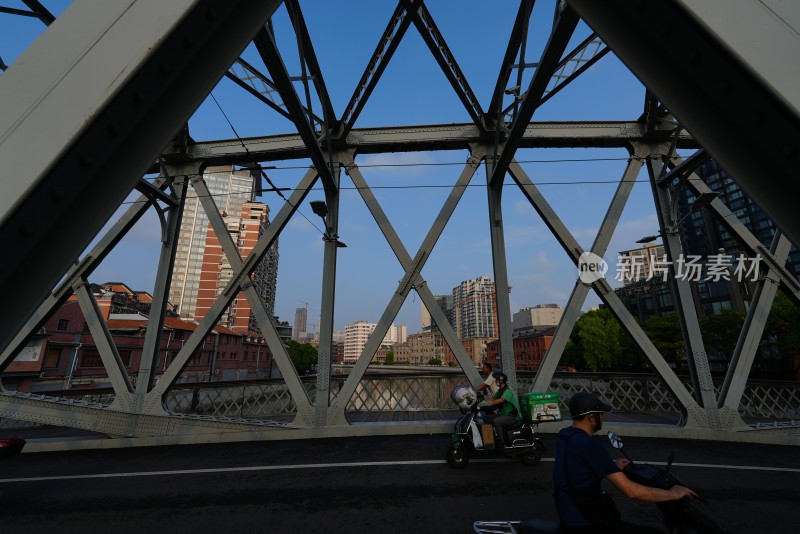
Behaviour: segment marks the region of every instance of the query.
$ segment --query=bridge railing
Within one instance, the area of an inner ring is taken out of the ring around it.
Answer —
[[[169,390],[164,400],[166,410],[170,413],[254,419],[287,418],[296,415],[296,406],[283,380],[270,379],[255,381],[178,384]],[[455,410],[449,394],[454,385],[469,383],[460,369],[446,369],[420,374],[381,372],[368,372],[359,383],[346,408],[346,412],[373,413]],[[591,391],[612,405],[619,412],[666,414],[680,415],[680,404],[658,376],[645,374],[590,373],[557,373],[551,382],[549,391],[558,393],[562,409],[566,411],[568,398],[580,391]],[[747,385],[739,409],[742,417],[760,420],[775,421],[800,419],[800,384],[796,382],[761,381],[751,380]],[[47,398],[72,399],[108,405],[113,401],[113,391],[105,389],[99,390],[71,390],[48,394]],[[517,372],[518,394],[531,392],[535,374],[526,372]],[[347,376],[335,375],[331,377],[331,401],[335,400]],[[316,391],[315,377],[303,377],[303,384],[310,399],[314,398]],[[14,427],[14,420],[0,420],[0,428]],[[689,392],[693,389],[688,377],[683,377]],[[721,380],[714,387],[719,388]]]

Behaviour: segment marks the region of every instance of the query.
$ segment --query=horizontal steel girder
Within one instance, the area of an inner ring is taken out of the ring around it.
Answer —
[[[665,129],[647,134],[645,124],[635,121],[610,121],[606,122],[542,122],[530,124],[520,142],[519,148],[572,148],[589,147],[612,148],[629,148],[632,142],[668,140],[672,130]],[[350,132],[344,143],[347,148],[354,149],[358,154],[438,150],[469,150],[470,143],[477,143],[481,140],[478,128],[471,124],[449,124],[441,125],[356,129]],[[265,161],[306,158],[310,155],[299,135],[277,135],[273,136],[203,142],[190,145],[186,156],[176,151],[164,153],[171,162],[204,162],[210,165],[237,164]],[[680,137],[679,147],[698,149],[698,145],[687,133]]]

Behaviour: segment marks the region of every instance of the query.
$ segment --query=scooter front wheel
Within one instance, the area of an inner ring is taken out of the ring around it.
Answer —
[[[452,443],[448,449],[446,457],[448,463],[451,467],[459,469],[466,467],[469,461],[470,453],[468,445],[461,441],[457,441]]]

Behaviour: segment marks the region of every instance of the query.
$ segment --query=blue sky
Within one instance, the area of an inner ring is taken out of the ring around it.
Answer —
[[[583,247],[590,247],[626,164],[627,153],[620,149],[529,149],[516,152],[526,171]],[[412,257],[416,252],[463,167],[467,152],[437,152],[366,155],[355,160]],[[335,319],[336,330],[359,319],[377,323],[404,273],[348,177],[343,174],[339,234],[348,247],[339,251]],[[418,33],[412,25],[357,121],[356,127],[470,122],[467,114]],[[359,0],[335,2],[300,0],[336,114],[341,116],[396,4],[392,1]],[[576,268],[516,186],[508,178],[503,201],[512,313],[523,307],[546,303],[565,305],[577,277]],[[427,5],[483,108],[488,106],[517,9],[518,2],[427,0]],[[493,278],[484,173],[482,168],[476,174],[421,274],[434,294],[449,293],[459,282],[486,274]],[[534,121],[635,120],[643,111],[644,87],[611,53],[534,113]],[[319,323],[322,264],[321,222],[305,203],[281,235],[276,314],[292,323],[295,309],[309,303],[309,324]],[[212,92],[220,107],[209,97],[190,120],[191,135],[198,140],[235,138],[223,112],[241,137],[294,132],[291,123],[224,78]],[[92,282],[121,281],[138,290],[153,291],[160,232],[154,213],[141,221],[92,276]],[[637,247],[635,241],[658,230],[651,190],[642,172],[605,258],[613,273],[618,251]],[[0,14],[0,57],[9,65],[45,26],[33,19]],[[528,44],[527,61],[538,60],[552,17],[553,0],[537,2]],[[296,45],[292,42],[285,10],[281,8],[274,19],[278,43],[291,75],[299,74]],[[310,163],[298,160],[272,163],[279,168],[267,172],[278,187],[294,187]],[[412,291],[394,324],[406,324],[410,334],[420,330],[420,298]],[[273,193],[261,199],[276,214],[284,201]],[[58,15],[68,2],[43,0],[44,5]],[[250,48],[244,57],[267,72]],[[581,22],[573,44],[589,34]],[[25,9],[23,2],[5,1],[3,5]],[[321,190],[308,196],[307,201],[324,198]],[[592,293],[584,307],[600,303]]]

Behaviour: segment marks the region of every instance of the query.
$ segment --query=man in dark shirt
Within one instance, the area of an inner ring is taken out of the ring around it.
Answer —
[[[561,523],[561,531],[567,533],[577,532],[641,533],[662,531],[623,522],[611,498],[601,490],[601,481],[606,478],[629,498],[649,502],[662,502],[697,497],[693,490],[677,485],[668,490],[644,486],[629,479],[622,471],[630,462],[626,459],[613,460],[602,444],[592,436],[602,428],[605,413],[612,411],[611,406],[603,403],[595,396],[587,392],[581,392],[571,397],[569,407],[573,425],[561,430],[558,436],[553,476],[556,505]]]

